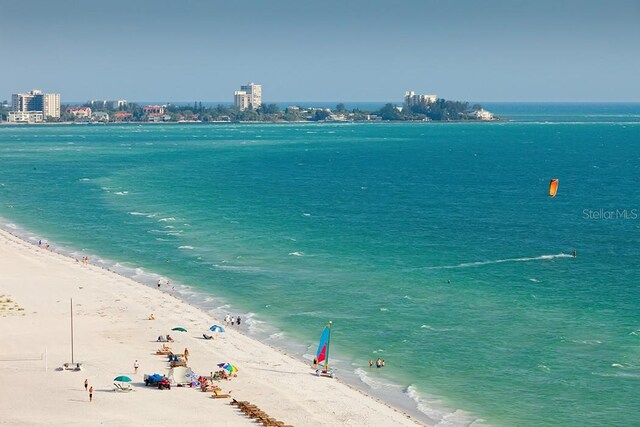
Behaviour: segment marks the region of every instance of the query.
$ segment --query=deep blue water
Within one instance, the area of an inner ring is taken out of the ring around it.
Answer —
[[[487,104],[487,108],[515,121],[495,123],[218,125],[0,126],[0,217],[68,249],[110,261],[111,267],[152,285],[158,274],[168,278],[203,307],[247,315],[249,332],[309,356],[326,321],[334,321],[331,355],[337,359],[339,375],[369,384],[378,391],[401,392],[417,401],[421,410],[436,421],[448,417],[453,424],[468,424],[478,418],[495,425],[640,425],[636,399],[640,394],[640,280],[640,104]],[[384,370],[369,371],[367,360],[381,356],[387,362]],[[560,179],[558,196],[548,198],[549,179]]]

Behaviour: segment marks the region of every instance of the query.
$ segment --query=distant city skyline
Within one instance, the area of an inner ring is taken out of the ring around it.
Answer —
[[[233,103],[236,88],[254,80],[263,86],[262,102],[368,102],[391,101],[401,103],[405,92],[436,93],[445,99],[477,101],[640,102],[640,56],[636,53],[640,44],[640,2],[631,0],[551,1],[521,2],[502,0],[444,2],[427,0],[388,2],[370,0],[310,2],[287,0],[272,2],[247,1],[135,1],[84,2],[75,6],[40,0],[5,3],[0,14],[0,50],[3,64],[0,82],[0,100],[10,100],[12,94],[36,89],[61,94],[61,103],[105,99],[150,100],[181,102],[195,101]]]

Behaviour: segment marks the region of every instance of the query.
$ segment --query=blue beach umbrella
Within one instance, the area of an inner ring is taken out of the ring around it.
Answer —
[[[225,330],[222,326],[213,324],[209,329],[214,332],[225,332]]]

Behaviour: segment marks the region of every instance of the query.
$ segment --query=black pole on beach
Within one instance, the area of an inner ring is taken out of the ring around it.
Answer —
[[[73,302],[72,297],[70,301],[71,305],[71,356],[72,360],[71,361],[73,365],[74,363],[74,345],[73,316]]]

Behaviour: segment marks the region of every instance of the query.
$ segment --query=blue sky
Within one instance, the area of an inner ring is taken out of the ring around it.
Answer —
[[[447,99],[482,101],[640,101],[640,1],[485,0],[479,1],[272,0],[194,1],[141,0],[71,1],[30,0],[4,2],[0,10],[0,99],[9,99],[12,93],[38,88],[61,93],[63,102],[93,99],[111,99],[179,101],[231,101],[234,89],[250,80],[262,84],[265,101],[400,101],[405,90],[436,94]]]

